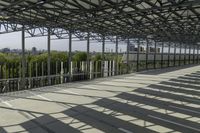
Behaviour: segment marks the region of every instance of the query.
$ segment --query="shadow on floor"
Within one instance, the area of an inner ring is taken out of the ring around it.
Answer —
[[[29,120],[20,124],[14,126],[19,126],[30,133],[64,133],[68,132],[70,133],[93,132],[102,131],[108,133],[148,133],[159,132],[161,126],[171,130],[165,132],[167,133],[175,131],[191,133],[199,133],[200,129],[199,122],[191,121],[191,119],[200,118],[200,108],[191,106],[188,104],[200,105],[200,98],[189,96],[192,95],[200,96],[199,89],[200,89],[197,85],[198,79],[193,78],[192,74],[189,74],[190,76],[187,75],[179,77],[175,79],[171,79],[167,81],[163,81],[157,84],[152,84],[148,86],[143,88],[139,88],[131,92],[122,92],[118,94],[113,97],[108,98],[96,97],[99,99],[94,102],[88,104],[82,105],[76,105],[60,112],[49,114],[42,114],[38,117],[32,114],[38,114],[38,112],[33,112],[26,110],[21,110],[13,108],[6,108],[7,109],[11,109],[20,112],[24,112],[29,114],[35,118],[28,118]],[[1,126],[0,129],[0,133],[8,133],[4,128],[9,128],[9,126],[5,127]],[[47,102],[53,102],[59,104],[67,105],[67,102],[49,101]],[[170,99],[167,101],[165,101],[160,98]],[[183,117],[179,114],[182,114],[186,117]],[[30,99],[33,100],[41,100],[39,99]],[[39,92],[40,94],[45,92]],[[51,93],[57,93],[56,91]],[[20,98],[25,98],[26,94],[25,96]],[[179,103],[173,101],[175,101],[181,102]],[[5,108],[6,107],[0,107],[1,108]],[[11,128],[13,125],[10,125]],[[190,90],[186,89],[189,88]]]

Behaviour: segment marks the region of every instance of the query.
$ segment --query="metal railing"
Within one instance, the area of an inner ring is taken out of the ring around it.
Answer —
[[[125,63],[121,62],[109,61],[104,61],[104,66],[102,69],[102,61],[97,61],[95,62],[91,61],[88,67],[86,62],[72,62],[72,69],[69,69],[68,62],[57,62],[51,63],[51,75],[47,75],[47,63],[43,62],[37,63],[39,62],[26,63],[26,68],[25,87],[22,89],[28,89],[46,86],[65,83],[77,81],[87,80],[91,80],[97,78],[106,77],[125,74],[149,69],[153,69],[170,67],[191,64],[196,64],[200,62],[199,60],[200,58],[194,58],[196,59],[172,60],[174,59],[164,60],[149,60],[129,61],[129,66]],[[0,93],[4,93],[9,92],[22,90],[21,83],[22,85],[21,63],[0,63]],[[69,70],[71,70],[71,75],[69,74]],[[89,67],[89,69],[86,68]]]

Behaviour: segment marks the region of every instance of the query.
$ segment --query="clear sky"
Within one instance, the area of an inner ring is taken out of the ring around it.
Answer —
[[[21,32],[13,32],[15,33],[0,34],[0,49],[6,47],[12,49],[21,49]],[[25,44],[26,49],[32,49],[30,48],[35,47],[38,49],[47,49],[47,38],[46,36],[44,37],[38,37],[30,38],[26,38],[25,42],[26,46]],[[66,39],[63,39],[59,40],[51,40],[51,48],[52,50],[67,51],[68,49],[68,40]],[[73,41],[72,50],[86,51],[86,41]],[[90,51],[101,51],[102,47],[101,43],[96,42],[92,41],[90,45]],[[115,44],[108,42],[110,43],[106,43],[106,46],[105,48],[108,52],[108,49],[115,49]],[[121,45],[120,44],[119,49],[125,50],[126,48],[126,46],[125,45]]]

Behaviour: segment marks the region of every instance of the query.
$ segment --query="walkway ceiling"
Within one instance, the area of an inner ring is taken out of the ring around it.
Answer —
[[[37,36],[35,31],[40,32],[40,35],[45,35],[45,29],[48,27],[52,29],[52,34],[58,34],[58,37],[71,31],[79,37],[82,38],[86,37],[87,32],[93,33],[94,38],[98,38],[98,36],[104,36],[111,37],[118,36],[121,38],[150,38],[157,41],[174,42],[180,42],[190,44],[199,44],[200,40],[200,0],[0,0],[0,13],[1,33],[17,31],[21,30],[21,25],[24,25],[31,36]]]

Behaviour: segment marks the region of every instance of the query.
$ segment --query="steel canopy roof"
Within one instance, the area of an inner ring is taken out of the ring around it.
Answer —
[[[12,32],[21,30],[21,25],[25,25],[26,29],[34,36],[33,29],[43,27],[54,29],[64,29],[66,34],[70,31],[79,34],[80,37],[84,37],[84,33],[90,32],[102,36],[118,36],[122,38],[150,38],[154,40],[169,42],[167,41],[191,44],[198,44],[200,41],[200,1],[198,0],[0,0],[0,21],[2,29],[0,33]],[[59,34],[55,32],[51,34]]]

